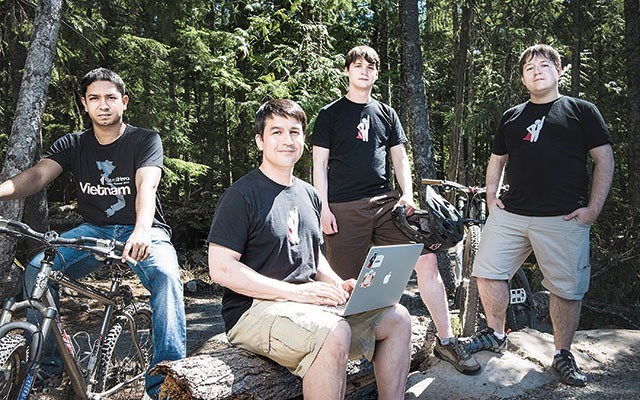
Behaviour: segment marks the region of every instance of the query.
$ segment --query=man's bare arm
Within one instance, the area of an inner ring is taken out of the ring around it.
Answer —
[[[62,173],[63,169],[57,162],[47,158],[41,160],[35,165],[15,176],[0,184],[0,200],[11,200],[24,198],[40,191],[58,176]]]

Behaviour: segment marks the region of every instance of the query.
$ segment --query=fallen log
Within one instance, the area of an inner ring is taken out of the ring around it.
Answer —
[[[209,400],[254,399],[258,400],[299,398],[302,394],[301,379],[291,374],[284,368],[265,358],[230,345],[223,334],[217,336],[191,356],[181,360],[160,363],[153,368],[150,373],[163,375],[165,379],[161,389],[161,395],[173,400]],[[346,398],[362,399],[375,392],[375,380],[372,363],[362,359],[348,362]],[[430,320],[422,316],[412,316],[412,341],[411,370],[415,370],[424,362],[431,350],[433,340],[426,340]]]

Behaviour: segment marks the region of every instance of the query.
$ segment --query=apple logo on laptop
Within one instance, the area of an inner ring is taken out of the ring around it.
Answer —
[[[389,282],[392,272],[390,272],[384,277],[383,282],[383,284],[387,284]]]

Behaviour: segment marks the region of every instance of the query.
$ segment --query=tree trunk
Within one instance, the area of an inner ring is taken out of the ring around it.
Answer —
[[[174,400],[254,399],[285,399],[300,398],[302,391],[301,380],[290,373],[284,368],[265,358],[236,347],[231,347],[223,333],[212,338],[191,356],[181,360],[161,362],[150,371],[151,375],[159,374],[165,376],[160,393]],[[347,368],[347,378],[346,399],[354,400],[371,397],[375,390],[375,378],[372,364],[364,359],[349,361]],[[424,369],[423,364],[427,359],[435,342],[435,337],[431,331],[433,327],[430,319],[422,317],[412,317],[411,362],[410,370]]]
[[[629,184],[630,202],[636,210],[640,210],[640,67],[640,0],[625,0],[624,5],[626,46],[628,79],[627,77],[628,93],[627,97],[628,105],[628,117],[627,122],[628,132],[627,137],[629,149],[628,162]]]
[[[456,71],[456,85],[453,126],[452,130],[450,146],[450,158],[447,170],[447,178],[456,181],[461,181],[465,175],[463,157],[464,152],[463,141],[464,132],[462,126],[466,104],[467,72],[468,68],[471,24],[473,9],[473,1],[464,1],[462,7],[462,20],[459,25],[460,29],[456,33],[458,37],[457,44],[457,52],[454,60]]]
[[[0,176],[0,181],[4,181],[34,164],[40,155],[41,149],[41,125],[51,73],[60,23],[62,0],[41,0],[34,21],[34,35],[27,56],[14,120],[3,167]],[[16,245],[15,241],[4,237],[0,237],[0,276],[0,297],[4,298],[6,294],[12,294],[17,278],[12,272],[11,263],[14,257]],[[0,202],[0,215],[9,219],[22,219],[24,200]],[[43,221],[47,220],[45,207],[39,220]],[[36,220],[37,216],[29,216]]]
[[[389,22],[388,17],[389,11],[387,2],[383,0],[372,0],[371,4],[375,17],[375,23],[372,38],[373,46],[377,51],[380,58],[381,69],[384,73],[377,82],[378,90],[380,94],[380,100],[385,103],[389,104],[391,96],[390,90],[391,86],[391,79],[389,57]]]
[[[429,118],[423,78],[424,70],[422,62],[422,54],[420,44],[420,37],[418,18],[418,5],[416,0],[400,0],[402,64],[405,92],[405,103],[407,111],[407,122],[405,128],[411,141],[414,166],[414,182],[419,182],[421,178],[434,177],[436,172],[433,157],[432,141],[430,137]],[[419,190],[421,208],[425,207],[424,191]]]

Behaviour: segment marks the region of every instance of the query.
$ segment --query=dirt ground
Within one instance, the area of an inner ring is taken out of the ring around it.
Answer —
[[[604,355],[598,359],[587,352],[583,368],[589,376],[589,384],[584,388],[569,387],[558,382],[554,372],[548,365],[550,361],[539,360],[522,349],[533,348],[538,344],[548,342],[550,335],[533,332],[516,332],[521,347],[510,348],[506,355],[496,359],[493,354],[478,354],[477,358],[483,367],[483,373],[473,377],[461,375],[448,364],[433,358],[425,371],[412,371],[408,381],[406,399],[496,399],[528,399],[533,400],[552,399],[640,399],[640,349],[638,345],[640,335],[617,336],[614,343],[605,339],[612,334],[603,331],[601,341],[592,334],[578,332],[575,348],[579,351],[593,349]],[[185,307],[187,318],[188,354],[192,352],[223,331],[223,324],[220,314],[220,289],[196,279],[185,283]],[[63,315],[66,320],[72,320],[75,328],[88,329],[99,322],[99,312],[80,299],[63,301]],[[419,299],[417,292],[411,282],[404,303],[413,315],[423,315],[427,312]],[[146,291],[134,278],[127,281],[141,299],[149,299]],[[531,368],[518,375],[515,371],[528,362],[532,363]],[[512,375],[511,385],[503,382],[504,378]],[[116,395],[109,398],[113,400],[125,400]],[[40,399],[57,399],[51,396],[41,396]],[[472,387],[481,388],[480,392],[467,389]],[[461,388],[464,390],[451,392],[450,388]],[[625,339],[636,343],[624,343]]]

